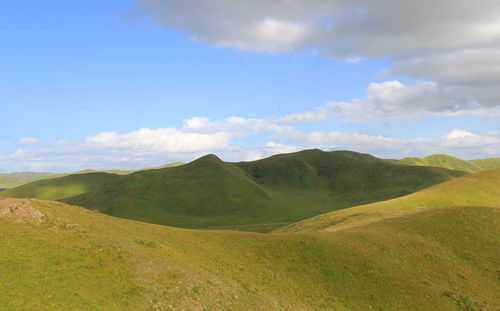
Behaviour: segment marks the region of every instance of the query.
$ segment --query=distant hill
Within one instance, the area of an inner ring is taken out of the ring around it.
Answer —
[[[0,199],[0,310],[286,310],[342,311],[353,310],[500,310],[500,284],[498,278],[500,239],[500,209],[484,207],[456,207],[428,210],[367,225],[335,232],[320,232],[285,234],[261,234],[224,231],[200,231],[171,228],[111,217],[92,211],[56,202],[25,199]]]
[[[482,159],[469,161],[471,162],[479,167],[480,167],[483,169],[489,169],[493,168],[500,167],[500,158],[491,158],[487,159]]]
[[[78,173],[69,175],[61,177],[44,179],[36,181],[11,189],[4,191],[0,193],[0,197],[11,197],[34,198],[49,200],[60,200],[103,188],[107,185],[116,183],[123,179],[124,175],[120,175],[105,173],[91,173],[81,174]]]
[[[290,223],[338,209],[398,197],[467,174],[463,172],[433,167],[420,167],[389,163],[369,155],[345,151],[325,152],[318,150],[308,150],[295,153],[278,155],[252,162],[226,163],[213,155],[205,156],[183,166],[143,171],[121,176],[102,173],[82,174],[32,183],[0,193],[0,197],[33,197],[60,201],[97,210],[110,215],[153,223],[188,228],[232,229],[265,232]]]
[[[400,163],[408,165],[425,166],[431,166],[463,171],[470,173],[472,173],[491,168],[500,167],[500,158],[493,158],[487,159],[466,161],[458,158],[447,155],[439,154],[435,155],[432,155],[425,158],[418,158],[414,157],[404,158],[400,160],[389,160],[395,163]]]
[[[126,175],[137,172],[142,171],[155,169],[159,169],[171,167],[175,167],[180,166],[184,164],[183,162],[174,162],[155,167],[150,167],[132,170],[98,170],[88,169],[72,173],[69,174],[80,174],[95,173],[105,173],[121,175]],[[64,175],[68,175],[68,174],[64,174]]]
[[[279,232],[316,231],[331,231],[360,226],[390,218],[399,217],[429,209],[433,209],[457,206],[487,206],[500,208],[500,168],[495,168],[452,180],[423,190],[403,197],[350,208],[321,215],[278,229]]]
[[[0,188],[4,189],[13,188],[32,181],[41,179],[56,175],[58,175],[54,173],[44,172],[45,173],[27,172],[17,172],[13,173],[5,174],[0,174]]]
[[[40,173],[34,172],[17,172],[5,174],[0,174],[0,189],[8,189],[17,187],[33,181],[41,180],[51,178],[57,178],[75,174],[80,174],[101,172],[121,175],[125,175],[130,174],[134,172],[152,169],[158,169],[162,168],[169,167],[179,166],[183,164],[182,162],[174,162],[162,166],[150,168],[146,168],[134,170],[103,170],[103,171],[87,169],[85,170],[72,173],[60,173],[62,174],[47,172]]]

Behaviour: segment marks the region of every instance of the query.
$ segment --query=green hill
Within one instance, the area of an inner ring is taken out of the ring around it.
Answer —
[[[325,152],[318,150],[307,150],[301,152],[277,155],[266,159],[250,162],[226,163],[212,155],[203,157],[190,163],[177,167],[143,171],[121,176],[103,173],[72,175],[64,178],[33,183],[0,193],[0,197],[31,197],[61,201],[91,209],[95,209],[110,215],[153,223],[188,228],[231,229],[266,232],[287,224],[331,211],[405,195],[432,185],[446,181],[466,173],[439,168],[406,166],[395,164],[367,155],[344,151],[336,152]]]
[[[412,157],[406,158],[399,160],[388,160],[394,163],[401,163],[407,165],[440,167],[454,170],[458,170],[470,173],[478,172],[479,171],[493,168],[500,167],[500,158],[493,158],[467,161],[447,155],[438,154],[436,155],[432,155],[425,158],[418,158]]]
[[[500,207],[500,168],[495,168],[452,180],[400,198],[363,205],[318,216],[278,229],[281,232],[314,231],[332,231],[359,226],[389,218],[399,217],[429,209],[443,208],[454,206],[481,206]]]
[[[92,211],[55,202],[24,199],[0,199],[0,310],[319,310],[500,310],[500,281],[498,277],[500,240],[500,209],[481,207],[458,207],[429,210],[341,231],[285,234],[263,234],[220,231],[199,231],[171,228],[111,217]]]

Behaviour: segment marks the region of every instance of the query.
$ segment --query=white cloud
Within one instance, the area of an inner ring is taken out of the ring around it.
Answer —
[[[27,137],[26,138],[22,138],[19,140],[19,144],[27,145],[31,145],[40,144],[42,143],[39,139]]]
[[[402,140],[379,135],[372,135],[354,132],[341,132],[337,131],[325,132],[318,131],[308,132],[303,132],[296,130],[292,133],[288,134],[276,134],[271,136],[272,138],[297,144],[303,144],[311,146],[316,146],[326,148],[338,148],[344,146],[353,146],[357,148],[370,148],[374,147],[381,148],[388,148],[400,144]]]
[[[12,143],[9,141],[1,141],[0,139],[0,145],[7,145]]]
[[[301,148],[297,146],[291,145],[287,145],[276,143],[272,141],[270,141],[265,144],[263,148],[268,154],[287,153],[295,152],[301,150]]]
[[[105,132],[92,136],[87,137],[85,143],[89,145],[107,149],[124,150],[131,150],[137,154],[160,152],[170,152],[174,153],[193,152],[199,152],[211,150],[224,149],[229,141],[232,137],[231,133],[221,131],[212,133],[196,133],[180,131],[173,128],[162,128],[155,130],[147,128],[142,128],[140,130],[125,134],[119,134],[115,132]]]

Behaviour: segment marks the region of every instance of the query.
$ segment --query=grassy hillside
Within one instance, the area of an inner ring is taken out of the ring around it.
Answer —
[[[465,174],[440,168],[404,166],[390,163],[367,155],[350,152],[325,152],[318,150],[309,150],[296,153],[279,155],[253,162],[226,163],[214,156],[205,156],[184,166],[138,172],[126,176],[85,174],[70,176],[60,179],[30,184],[1,193],[0,197],[31,197],[63,201],[67,203],[101,211],[110,215],[153,223],[188,228],[232,229],[267,232],[281,226],[327,212],[361,204],[398,197]]]
[[[309,231],[333,231],[363,225],[384,219],[398,217],[428,209],[441,208],[453,206],[483,206],[500,207],[500,168],[496,168],[452,180],[400,198],[363,205],[314,217],[279,229],[277,231],[286,232]]]
[[[34,200],[0,199],[0,310],[250,310],[498,310],[500,306],[500,281],[498,277],[500,238],[500,214],[497,208],[450,208],[430,210],[361,227],[335,232],[288,234],[263,234],[220,231],[197,231],[171,228],[116,218],[60,203]]]

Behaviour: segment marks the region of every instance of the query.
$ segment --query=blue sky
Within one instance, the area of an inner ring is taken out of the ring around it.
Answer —
[[[445,153],[468,159],[500,156],[500,97],[495,88],[500,79],[500,31],[494,31],[499,19],[500,6],[481,2],[469,10],[454,10],[460,3],[445,0],[438,9],[431,3],[421,4],[429,10],[443,10],[447,16],[433,17],[430,11],[417,12],[394,1],[379,1],[387,10],[375,8],[369,1],[358,1],[357,8],[350,7],[348,1],[277,1],[271,5],[265,1],[200,1],[184,2],[166,0],[90,1],[3,1],[0,5],[0,119],[0,172],[25,170],[40,171],[72,171],[87,168],[133,168],[158,165],[173,161],[188,161],[209,152],[231,161],[257,159],[277,153],[313,148],[327,150],[346,149],[394,158]],[[458,32],[451,32],[445,25],[452,20]],[[419,23],[401,17],[411,13]],[[398,27],[397,31],[389,29],[385,23]]]

